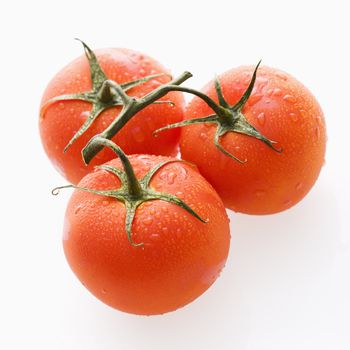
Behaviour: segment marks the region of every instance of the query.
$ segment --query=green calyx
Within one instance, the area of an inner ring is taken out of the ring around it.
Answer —
[[[123,106],[123,102],[116,90],[116,86],[124,92],[124,93],[133,88],[165,74],[158,74],[147,76],[143,78],[128,82],[120,85],[113,81],[109,80],[101,67],[95,54],[83,41],[76,39],[81,42],[84,48],[85,54],[89,64],[91,77],[92,87],[91,91],[80,93],[63,95],[55,97],[46,102],[41,109],[41,117],[43,118],[48,107],[57,102],[73,100],[79,100],[92,103],[92,108],[86,120],[66,146],[64,151],[67,151],[72,144],[89,128],[101,113],[110,108],[117,106]],[[158,103],[172,103],[168,101],[155,102]]]
[[[216,130],[213,142],[220,151],[240,163],[244,163],[248,160],[242,160],[236,157],[225,149],[220,143],[220,138],[227,133],[232,132],[243,134],[257,139],[263,142],[269,147],[280,154],[283,149],[278,149],[273,145],[277,142],[268,139],[264,136],[254,127],[247,120],[242,111],[252,92],[255,83],[257,71],[261,61],[260,60],[255,69],[248,87],[240,99],[235,105],[231,106],[228,103],[224,98],[220,83],[216,77],[215,80],[215,87],[219,103],[217,103],[205,94],[199,91],[185,87],[175,86],[168,87],[172,90],[181,91],[193,94],[202,99],[216,113],[206,117],[190,119],[177,123],[166,126],[155,131],[154,134],[156,135],[160,132],[168,129],[181,127],[194,124],[200,124],[207,123],[216,125]]]
[[[96,137],[93,140],[94,144],[104,147],[108,147],[114,151],[119,157],[122,163],[124,170],[108,165],[95,166],[98,168],[106,171],[118,177],[121,182],[121,187],[117,189],[103,190],[96,190],[74,185],[70,185],[58,187],[52,190],[52,194],[57,195],[60,189],[67,188],[72,188],[104,196],[111,197],[125,204],[126,212],[125,229],[128,239],[132,246],[142,246],[144,243],[134,243],[132,236],[132,224],[138,207],[143,203],[152,200],[162,200],[176,205],[182,208],[202,222],[207,223],[195,211],[179,198],[171,194],[158,192],[150,187],[150,183],[154,175],[163,167],[167,164],[174,162],[183,162],[180,160],[170,160],[160,163],[153,168],[140,180],[137,179],[132,166],[129,160],[123,151],[114,143],[106,138]]]

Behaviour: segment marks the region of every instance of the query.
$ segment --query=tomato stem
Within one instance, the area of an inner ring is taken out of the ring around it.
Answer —
[[[69,148],[80,136],[86,132],[102,112],[115,106],[123,106],[127,100],[128,96],[125,92],[135,87],[161,76],[168,75],[163,73],[148,76],[132,81],[127,82],[120,85],[113,81],[109,80],[101,67],[95,54],[83,41],[76,39],[83,44],[86,57],[89,63],[92,87],[90,91],[80,93],[57,96],[49,100],[41,107],[40,114],[41,118],[44,118],[47,110],[51,105],[57,102],[73,100],[79,100],[91,103],[92,104],[92,108],[88,116],[83,124],[65,147],[64,152],[66,152]]]
[[[114,151],[118,156],[121,162],[125,172],[126,176],[126,181],[129,194],[133,197],[137,198],[141,197],[142,193],[142,189],[138,180],[135,174],[132,166],[129,160],[125,154],[120,147],[110,140],[105,138],[99,137],[94,138],[94,143],[107,147]]]
[[[125,205],[126,212],[125,225],[125,230],[129,241],[132,246],[142,246],[144,243],[135,243],[132,238],[132,225],[137,209],[142,203],[153,200],[162,200],[177,205],[205,224],[207,221],[203,219],[188,205],[178,197],[169,193],[158,192],[150,187],[151,180],[156,173],[167,164],[175,162],[183,162],[182,160],[174,159],[167,160],[158,164],[150,170],[138,181],[133,168],[128,158],[122,150],[115,143],[108,139],[100,137],[95,137],[91,145],[94,146],[108,147],[116,153],[120,159],[124,170],[108,165],[95,166],[97,168],[106,171],[118,177],[121,183],[120,188],[116,189],[100,190],[96,190],[84,187],[73,185],[60,186],[52,190],[52,195],[57,195],[61,189],[70,187],[95,194],[114,198]]]
[[[239,101],[236,104],[232,106],[225,100],[220,83],[217,77],[214,80],[215,88],[219,104],[205,94],[199,91],[185,87],[179,86],[168,86],[169,91],[180,91],[192,94],[202,99],[215,113],[215,114],[200,118],[189,119],[178,123],[172,124],[157,130],[154,133],[155,135],[164,130],[186,126],[194,124],[208,123],[215,124],[216,130],[213,142],[219,151],[237,161],[244,164],[247,160],[240,160],[229,152],[220,144],[219,139],[227,133],[232,132],[243,134],[257,139],[263,142],[269,147],[280,154],[283,149],[278,149],[273,145],[277,142],[268,139],[264,136],[254,127],[247,120],[242,111],[252,92],[256,79],[257,71],[261,61],[255,67],[250,83]]]
[[[115,88],[124,104],[122,110],[116,119],[101,133],[93,137],[84,148],[82,151],[83,160],[88,165],[95,155],[103,149],[103,145],[93,142],[95,138],[100,137],[110,139],[123,128],[126,123],[138,112],[167,94],[170,91],[174,90],[174,87],[192,77],[192,74],[188,72],[184,72],[178,77],[166,84],[160,86],[148,94],[138,99],[126,95],[122,89]],[[112,86],[117,87],[116,83],[114,81]]]

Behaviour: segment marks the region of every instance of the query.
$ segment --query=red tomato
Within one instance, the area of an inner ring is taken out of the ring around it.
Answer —
[[[283,153],[277,153],[255,138],[237,133],[229,132],[220,138],[220,144],[229,152],[241,160],[247,160],[243,165],[220,152],[213,142],[217,127],[213,124],[200,124],[183,127],[180,146],[182,158],[197,165],[201,173],[216,189],[227,207],[235,211],[251,214],[270,214],[282,211],[298,203],[309,191],[317,179],[324,161],[326,145],[326,131],[323,113],[317,101],[307,88],[287,73],[268,67],[263,67],[258,70],[254,90],[242,111],[249,123],[267,138],[278,142],[277,146],[283,149]],[[237,103],[247,88],[255,68],[245,66],[224,72],[219,78],[224,97],[231,106]],[[195,96],[188,106],[185,119],[199,118],[213,114],[212,110],[199,98]],[[217,101],[217,95],[213,81],[201,90]]]
[[[95,135],[103,131],[116,117],[120,111],[120,107],[116,106],[106,110],[98,117],[87,131],[73,143],[65,154],[63,150],[88,117],[92,107],[92,103],[76,100],[55,102],[47,107],[41,116],[39,125],[42,142],[45,150],[51,161],[61,174],[71,182],[76,184],[85,175],[93,169],[94,165],[103,163],[114,158],[113,152],[108,149],[101,151],[87,167],[83,162],[81,151],[90,139]],[[161,155],[175,155],[178,149],[179,135],[179,130],[172,130],[155,140],[151,133],[156,129],[167,124],[183,120],[184,100],[181,92],[171,92],[160,100],[173,102],[174,106],[167,104],[153,104],[136,114],[117,134],[112,140],[124,149],[127,154],[138,153],[145,153]],[[108,78],[121,84],[159,73],[170,74],[163,66],[153,59],[140,53],[127,49],[110,48],[95,51],[101,67]],[[43,96],[41,105],[42,107],[52,98],[63,95],[80,93],[92,90],[89,64],[86,56],[81,56],[69,64],[56,75],[49,84]],[[128,94],[137,97],[143,96],[162,84],[170,80],[170,76],[161,76],[131,89]]]
[[[186,163],[174,162],[165,165],[156,172],[149,185],[155,191],[176,195],[191,207],[201,218],[206,219],[207,223],[202,222],[179,206],[160,200],[151,200],[140,205],[136,212],[132,227],[132,238],[135,243],[143,243],[143,247],[135,247],[130,244],[125,229],[125,205],[114,198],[107,197],[75,189],[67,207],[63,241],[65,254],[73,271],[88,290],[105,303],[113,307],[126,312],[145,315],[160,314],[174,310],[191,302],[204,292],[216,279],[224,266],[228,254],[230,237],[228,218],[221,200],[209,183],[202,177],[194,167]],[[119,178],[104,170],[96,170],[82,179],[78,186],[98,190],[115,189],[120,187]],[[150,169],[169,158],[147,155],[135,155],[129,157],[137,178],[141,179]],[[112,160],[109,164],[121,169],[120,160]]]

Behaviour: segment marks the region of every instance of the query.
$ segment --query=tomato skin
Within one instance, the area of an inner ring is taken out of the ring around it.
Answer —
[[[102,150],[88,166],[83,163],[81,151],[90,139],[95,135],[103,131],[116,117],[120,111],[120,107],[114,107],[105,111],[96,119],[91,127],[64,153],[64,148],[79,129],[88,116],[92,106],[91,103],[76,100],[57,102],[49,106],[39,123],[40,135],[45,150],[51,161],[61,174],[74,184],[78,183],[81,178],[93,169],[94,165],[101,164],[114,158],[113,152],[108,149]],[[140,153],[174,156],[177,152],[180,134],[180,130],[171,130],[156,138],[152,135],[153,131],[170,123],[181,121],[184,116],[185,101],[181,92],[171,92],[160,100],[170,100],[176,105],[172,106],[166,104],[149,106],[134,116],[118,133],[112,140],[120,146],[127,154]],[[150,75],[161,73],[169,74],[169,71],[153,59],[140,53],[127,49],[112,48],[96,50],[95,53],[101,66],[108,78],[121,84]],[[42,107],[49,99],[60,95],[90,91],[92,87],[88,62],[84,54],[70,63],[57,74],[48,85],[44,93],[41,104]],[[140,98],[160,85],[169,81],[170,76],[162,76],[132,89],[127,93]]]
[[[272,214],[288,209],[300,201],[309,191],[317,179],[324,161],[326,145],[326,129],[323,113],[318,103],[309,90],[289,74],[273,68],[261,67],[258,71],[257,78],[253,92],[243,110],[247,120],[267,138],[278,142],[277,147],[281,147],[284,151],[280,154],[272,150],[259,140],[236,133],[229,133],[222,137],[220,141],[224,148],[242,160],[248,160],[245,164],[238,163],[221,153],[213,143],[215,129],[214,125],[192,125],[182,129],[180,146],[182,158],[197,165],[202,175],[210,182],[220,195],[226,207],[235,211],[250,214]],[[254,68],[249,66],[244,66],[224,72],[219,78],[225,99],[232,105],[238,101],[249,84]],[[188,104],[185,119],[204,117],[214,112],[201,100],[196,97]],[[201,90],[217,101],[213,81]]]
[[[151,186],[156,191],[174,194],[183,200],[203,218],[210,220],[204,224],[176,205],[157,200],[144,203],[138,208],[132,227],[134,243],[144,243],[144,247],[134,247],[130,245],[124,228],[125,222],[125,208],[123,204],[111,198],[75,190],[67,207],[63,242],[65,254],[72,270],[91,293],[106,304],[125,312],[145,315],[160,314],[174,310],[187,304],[203,293],[215,280],[224,266],[228,254],[230,238],[228,218],[221,200],[211,186],[192,165],[177,162],[165,165],[152,177]],[[118,188],[121,184],[116,177],[102,170],[96,170],[82,179],[79,185],[95,189],[105,189]],[[133,155],[129,157],[138,179],[157,164],[169,158],[158,156]],[[121,169],[121,163],[117,159],[108,163]]]

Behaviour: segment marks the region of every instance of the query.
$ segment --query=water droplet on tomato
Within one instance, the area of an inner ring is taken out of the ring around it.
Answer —
[[[297,114],[293,113],[289,113],[289,115],[292,120],[292,121],[297,122],[299,118],[298,118]]]
[[[168,178],[168,182],[171,186],[174,183],[175,179],[177,176],[177,174],[176,173],[171,171],[170,173],[169,171],[167,178]]]
[[[75,210],[74,213],[76,216],[78,214],[82,207],[81,205],[78,205]]]
[[[152,240],[156,240],[160,238],[158,237],[160,237],[158,233],[154,233],[150,235],[150,237]]]
[[[290,206],[292,204],[292,200],[288,199],[287,199],[283,201],[283,205],[286,206]]]
[[[145,139],[145,137],[140,127],[137,126],[132,129],[132,134],[135,141],[139,143],[143,142]]]
[[[319,140],[321,135],[321,132],[319,127],[317,126],[315,129],[315,136],[316,140]]]
[[[147,216],[147,217],[143,219],[143,221],[145,225],[149,225],[152,224],[153,220],[153,219],[151,216]]]
[[[146,73],[145,69],[141,68],[139,71],[139,74],[142,76],[144,76]]]
[[[273,91],[272,95],[275,96],[281,96],[282,94],[282,90],[278,88],[275,88]]]
[[[207,138],[207,134],[203,132],[200,133],[200,137],[202,140],[206,140]]]
[[[84,120],[84,121],[89,117],[90,113],[90,111],[85,111],[80,114],[80,118]]]
[[[285,75],[286,74],[280,72],[276,72],[275,75],[277,77],[285,81],[289,78]]]
[[[63,102],[60,102],[58,105],[58,106],[60,109],[64,109],[65,106]]]
[[[264,197],[266,195],[266,191],[262,190],[256,190],[255,192],[255,196],[259,198]]]
[[[168,208],[165,206],[164,205],[161,209],[163,213],[168,213]]]
[[[181,238],[182,234],[182,230],[179,228],[177,228],[176,233],[177,238]]]
[[[322,119],[320,115],[317,115],[315,118],[315,120],[318,125],[322,125]]]
[[[177,164],[178,174],[178,179],[181,180],[185,180],[187,177],[188,173],[186,169],[180,164]]]
[[[274,90],[272,89],[268,89],[266,92],[267,97],[268,96],[271,96]]]
[[[290,103],[294,103],[296,102],[296,98],[293,96],[289,94],[286,94],[283,98],[286,102]]]
[[[295,187],[296,190],[300,190],[303,186],[303,183],[302,182],[298,182]]]
[[[307,113],[305,110],[301,109],[302,110],[299,110],[300,115],[304,118],[306,117]]]
[[[110,203],[106,200],[103,200],[102,202],[103,206],[106,206]]]
[[[262,112],[257,116],[257,120],[259,124],[259,125],[263,126],[265,123],[265,116],[264,112]]]
[[[102,294],[107,294],[107,290],[104,288],[102,288],[101,291]]]
[[[179,191],[177,193],[176,191],[176,196],[180,197],[183,196],[183,192]]]
[[[138,155],[137,158],[138,159],[142,161],[144,161],[148,162],[151,158],[151,156],[149,155]]]

